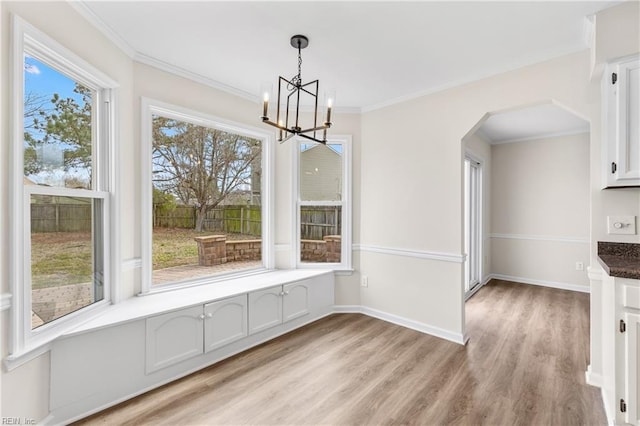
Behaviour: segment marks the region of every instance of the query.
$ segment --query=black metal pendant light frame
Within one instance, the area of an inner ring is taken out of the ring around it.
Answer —
[[[332,105],[330,100],[328,100],[326,120],[318,126],[318,101],[319,79],[303,84],[301,77],[301,67],[302,63],[301,50],[307,47],[309,43],[308,38],[303,35],[296,35],[291,38],[290,45],[298,50],[298,74],[289,80],[281,76],[279,76],[276,117],[276,121],[271,121],[268,116],[268,96],[263,101],[263,109],[262,122],[280,129],[278,141],[282,143],[297,135],[314,142],[326,144],[326,132],[331,126],[331,113]],[[312,127],[304,128],[300,127],[300,105],[301,95],[307,95],[313,97],[314,109]],[[317,138],[317,132],[322,131],[322,139]],[[283,105],[284,111],[280,109]],[[295,111],[292,109],[295,104]]]

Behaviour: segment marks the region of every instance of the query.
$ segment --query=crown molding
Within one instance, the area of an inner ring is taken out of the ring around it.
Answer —
[[[589,134],[590,130],[581,129],[577,130],[569,131],[565,132],[545,133],[533,136],[525,137],[524,138],[510,139],[498,141],[494,141],[490,139],[488,143],[491,145],[496,145],[516,143],[535,141],[544,139],[557,138],[576,135],[585,134]]]
[[[105,36],[109,40],[113,43],[129,57],[133,59],[136,53],[135,49],[130,45],[109,26],[95,14],[87,4],[86,0],[78,0],[76,1],[69,1],[68,4],[73,8],[93,26]]]
[[[259,96],[236,88],[217,81],[202,75],[168,63],[144,54],[136,52],[133,59],[135,61],[190,80],[225,92],[256,103],[260,100]]]

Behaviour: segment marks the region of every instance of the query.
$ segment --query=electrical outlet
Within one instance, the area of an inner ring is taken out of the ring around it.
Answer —
[[[580,261],[577,261],[575,264],[575,269],[578,271],[583,271],[584,269],[584,263]]]
[[[361,278],[361,286],[364,287],[368,287],[368,276],[364,275]]]

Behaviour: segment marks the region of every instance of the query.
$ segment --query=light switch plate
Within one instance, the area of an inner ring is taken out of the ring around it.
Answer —
[[[636,216],[607,216],[607,224],[608,234],[613,234],[636,235]]]

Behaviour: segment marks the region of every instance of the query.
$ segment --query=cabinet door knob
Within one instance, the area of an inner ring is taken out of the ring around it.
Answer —
[[[201,314],[197,317],[201,320],[204,320],[205,316],[204,314]]]
[[[289,294],[289,291],[285,291],[284,294],[287,295]]]
[[[206,314],[206,318],[212,318],[213,316],[214,315],[210,312]]]

